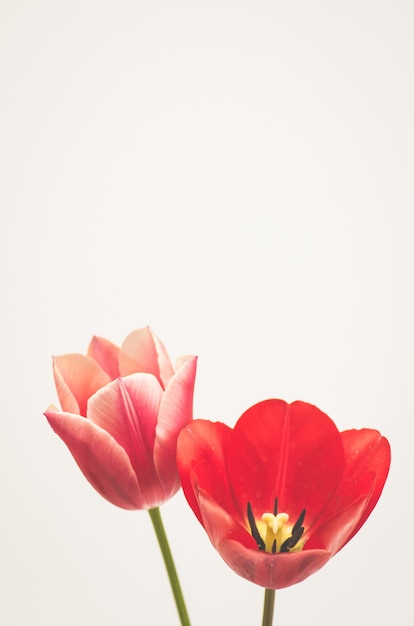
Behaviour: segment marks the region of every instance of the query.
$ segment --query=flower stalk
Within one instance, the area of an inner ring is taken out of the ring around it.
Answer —
[[[183,626],[191,626],[184,599],[177,573],[160,513],[159,506],[148,511],[154,528],[169,578],[181,624]]]
[[[275,589],[265,589],[264,600],[263,615],[262,626],[272,626],[273,622],[274,607],[275,601]]]

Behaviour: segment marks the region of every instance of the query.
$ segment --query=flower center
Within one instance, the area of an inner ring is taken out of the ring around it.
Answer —
[[[256,520],[253,514],[252,508],[249,502],[247,506],[247,514],[251,533],[257,544],[259,550],[274,554],[302,550],[305,542],[302,537],[304,532],[303,522],[306,512],[304,508],[295,524],[289,524],[289,515],[285,512],[278,513],[277,497],[275,499],[273,513],[264,513],[260,520]]]

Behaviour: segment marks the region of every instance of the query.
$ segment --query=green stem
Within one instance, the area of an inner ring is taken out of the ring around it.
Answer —
[[[161,517],[159,508],[158,507],[151,509],[149,511],[151,519],[164,560],[174,597],[178,613],[179,614],[182,626],[191,626],[181,588],[171,552]]]
[[[265,589],[264,601],[262,626],[272,626],[273,622],[274,607],[275,601],[275,589]]]

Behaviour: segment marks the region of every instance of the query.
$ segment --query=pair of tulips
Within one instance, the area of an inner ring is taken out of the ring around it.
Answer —
[[[220,555],[236,573],[268,590],[287,587],[303,580],[318,570],[355,535],[372,511],[383,489],[390,463],[390,449],[387,441],[378,431],[370,429],[339,431],[328,416],[312,405],[302,402],[286,403],[280,400],[266,400],[251,407],[242,415],[233,429],[222,423],[191,419],[196,368],[196,356],[180,357],[174,368],[163,344],[148,327],[131,332],[120,347],[104,339],[93,337],[86,355],[70,354],[54,357],[54,376],[61,409],[50,407],[45,414],[51,426],[68,447],[86,478],[101,495],[114,504],[125,509],[154,509],[173,496],[182,485],[186,499]]]

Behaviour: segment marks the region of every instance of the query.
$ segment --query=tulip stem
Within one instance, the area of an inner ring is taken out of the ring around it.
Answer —
[[[168,541],[160,513],[160,511],[158,507],[149,510],[150,517],[155,531],[167,571],[174,597],[177,609],[181,622],[181,626],[191,626],[184,599]]]
[[[262,626],[272,626],[273,622],[274,607],[275,601],[275,589],[265,589],[264,601]]]

